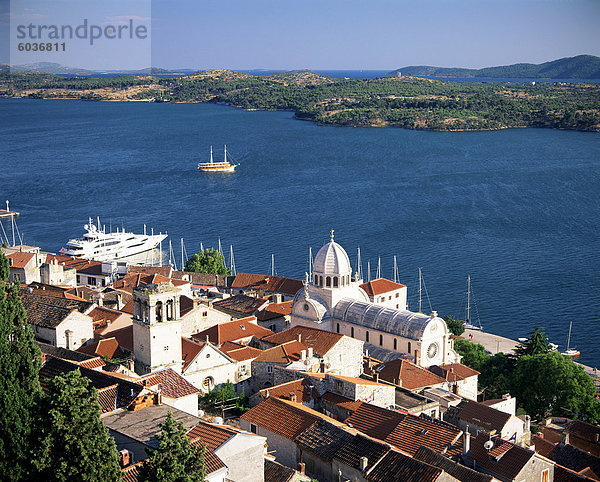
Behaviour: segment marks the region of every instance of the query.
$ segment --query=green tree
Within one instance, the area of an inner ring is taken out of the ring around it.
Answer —
[[[181,482],[204,481],[207,477],[204,462],[205,445],[197,447],[192,446],[182,424],[175,421],[171,412],[169,412],[165,421],[161,426],[161,433],[158,448],[151,453],[149,457],[144,463],[138,479],[141,482]]]
[[[515,357],[502,353],[498,353],[492,356],[486,356],[481,365],[479,380],[479,386],[484,389],[485,399],[501,398],[505,393],[512,393],[512,388],[514,379],[515,361]]]
[[[448,315],[443,318],[449,330],[453,335],[458,336],[462,335],[465,330],[465,322],[461,320],[454,319],[453,317]]]
[[[54,377],[47,382],[47,391],[41,399],[39,414],[39,449],[35,460],[39,470],[38,478],[42,480],[55,481],[116,481],[121,479],[121,472],[118,453],[113,439],[100,419],[101,408],[98,402],[96,388],[89,386],[89,380],[81,375],[79,369]]]
[[[8,259],[2,251],[1,249],[0,251],[0,282],[4,281],[8,281],[9,276],[10,272],[9,263]]]
[[[33,415],[40,392],[40,387],[38,377],[41,361],[39,348],[35,345],[33,333],[20,298],[18,285],[8,285],[0,280],[0,474],[7,480],[22,480],[28,477],[31,467],[33,439],[31,430],[34,425]]]
[[[223,255],[219,251],[209,248],[195,254],[190,258],[187,261],[185,265],[185,271],[204,273],[227,275],[231,275],[231,270],[225,266],[225,260]]]
[[[488,356],[485,352],[485,349],[483,345],[473,343],[463,339],[455,339],[454,350],[464,357],[463,358],[461,363],[474,369],[481,372],[483,364]]]
[[[573,360],[556,352],[549,352],[535,355],[523,355],[518,359],[515,372],[513,386],[513,392],[524,408],[534,419],[542,419],[548,410],[555,416],[566,416],[585,419],[593,423],[600,421],[600,402],[594,398],[596,390],[593,380],[580,365],[575,364]]]
[[[536,327],[527,340],[519,343],[519,344],[515,349],[516,356],[519,357],[525,355],[534,355],[548,353],[550,350],[550,346],[546,335],[541,327]]]

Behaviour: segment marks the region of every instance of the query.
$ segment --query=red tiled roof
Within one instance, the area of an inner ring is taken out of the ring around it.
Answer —
[[[108,334],[107,338],[112,338],[114,337],[117,341],[120,347],[125,349],[129,351],[129,352],[133,352],[133,324],[120,329],[112,331]]]
[[[378,278],[369,282],[361,284],[360,286],[367,294],[370,297],[393,291],[406,287],[404,284],[396,283],[390,280],[382,278]]]
[[[257,312],[256,316],[259,321],[267,321],[273,319],[282,317],[287,315],[291,313],[292,300],[287,302],[279,303],[272,303],[268,305],[263,309]]]
[[[340,395],[329,392],[326,392],[322,397],[321,395],[321,400],[334,404],[349,411],[354,412],[363,402],[359,400],[357,401],[344,397]]]
[[[133,305],[134,307],[133,299],[131,299],[125,304],[121,310],[122,312],[127,313],[133,315]]]
[[[319,398],[319,393],[312,386],[309,380],[303,378],[260,390],[260,393],[263,398],[274,397],[289,400],[291,400],[291,393],[296,394],[296,400],[298,403],[309,402],[312,400]]]
[[[224,312],[232,312],[235,314],[240,314],[248,316],[252,315],[257,311],[261,309],[268,304],[268,298],[257,298],[240,294],[233,296],[212,303],[214,308]]]
[[[80,366],[91,369],[96,369],[102,367],[106,365],[106,363],[103,359],[99,357],[95,357],[90,359],[78,362],[76,363]]]
[[[206,470],[206,474],[209,475],[217,471],[227,467],[221,459],[209,448],[207,448],[204,454],[204,465]],[[191,443],[192,446],[198,446],[202,444],[202,440],[198,438],[199,439],[192,440]]]
[[[595,444],[599,444],[600,434],[600,427],[578,420],[574,420],[568,424],[565,430],[571,437],[575,437]]]
[[[425,420],[415,416],[391,411],[363,402],[357,409],[345,422],[351,426],[371,437],[381,440],[395,446],[405,453],[413,455],[422,444],[439,453],[451,455],[459,455],[462,450],[462,431],[451,427],[442,422]]]
[[[114,383],[116,384],[106,387],[97,389],[98,397],[98,401],[101,407],[103,413],[109,413],[117,409],[117,396],[118,384]]]
[[[155,372],[148,376],[142,378],[137,382],[154,389],[160,387],[161,394],[169,398],[179,398],[197,393],[200,391],[186,380],[186,379],[170,368],[168,368],[163,370]]]
[[[121,478],[122,482],[138,482],[138,476],[140,475],[142,467],[144,462],[141,461],[129,466],[122,469],[122,474]]]
[[[34,294],[40,294],[49,296],[53,296],[58,298],[62,298],[81,301],[88,301],[83,298],[72,294],[65,291],[52,290],[44,289],[36,289],[34,288],[31,292]]]
[[[442,475],[443,470],[412,458],[404,454],[394,450],[390,450],[378,464],[368,473],[366,480],[370,482],[419,482],[436,481]]]
[[[115,337],[111,336],[110,338],[101,339],[88,345],[85,345],[77,349],[77,351],[88,354],[102,356],[110,359],[115,358],[122,358],[124,354],[120,347],[119,343]]]
[[[484,432],[480,432],[478,436],[471,442],[471,450],[467,456],[471,463],[475,461],[478,467],[483,468],[486,472],[512,480],[516,478],[531,458],[535,456],[535,452],[515,445],[498,437],[490,438],[488,434]],[[484,448],[484,443],[490,440],[493,442],[493,447],[489,451]]]
[[[238,273],[231,285],[234,288],[241,288],[268,291],[270,292],[286,294],[292,296],[296,294],[303,286],[303,284],[301,280],[276,276],[271,276],[259,274],[245,273]]]
[[[88,316],[92,317],[94,322],[112,322],[119,318],[123,313],[119,311],[114,310],[104,307],[97,307],[88,313]]]
[[[301,359],[301,350],[306,350],[306,346],[298,341],[290,341],[268,349],[261,352],[258,357],[253,361],[257,362],[278,363],[286,364]]]
[[[204,347],[205,343],[182,337],[182,358],[183,364],[182,368],[184,371],[194,359],[197,355],[202,349]]]
[[[511,417],[510,414],[482,404],[474,401],[468,401],[467,403],[458,414],[459,419],[463,420],[472,425],[475,425],[484,429],[488,432],[495,430],[500,433]]]
[[[343,337],[343,335],[323,330],[301,326],[296,326],[280,332],[264,337],[263,341],[276,345],[294,340],[299,341],[308,347],[313,348],[315,355],[322,356],[326,355]]]
[[[274,397],[269,397],[245,413],[240,417],[251,423],[283,437],[292,440],[318,420],[321,418],[328,418],[318,412],[309,409],[298,403],[288,402],[282,400]]]
[[[239,362],[243,361],[256,359],[263,351],[249,346],[245,346],[241,348],[232,349],[225,351],[221,346],[221,351],[227,354],[231,358]]]
[[[540,454],[544,456],[549,458],[552,452],[557,444],[549,441],[545,439],[541,436],[537,434],[533,434],[531,438],[531,442],[535,447],[535,451]]]
[[[216,325],[192,336],[193,340],[206,341],[207,335],[210,342],[217,345],[221,345],[229,341],[235,341],[244,339],[252,336],[260,338],[273,334],[272,331],[262,327],[256,323],[256,317],[253,316],[245,318],[239,319]]]
[[[237,433],[233,430],[225,426],[212,424],[202,421],[199,422],[199,423],[190,429],[187,433],[190,440],[194,441],[199,439],[201,442],[206,444],[207,448],[212,450],[216,450]]]
[[[463,380],[470,377],[475,376],[481,373],[460,363],[450,363],[448,364],[434,365],[428,368],[430,371],[443,378],[449,381],[453,382]]]
[[[171,278],[173,273],[172,267],[168,266],[132,266],[128,266],[128,274],[141,274],[145,275],[154,274],[158,274],[166,278]]]
[[[35,257],[35,253],[23,252],[15,252],[6,256],[9,260],[9,264],[11,268],[19,268],[24,269],[29,262]]]
[[[415,364],[408,360],[399,358],[381,364],[373,368],[373,374],[378,373],[380,379],[399,385],[409,390],[414,390],[420,388],[437,385],[445,383],[445,380],[432,372]]]

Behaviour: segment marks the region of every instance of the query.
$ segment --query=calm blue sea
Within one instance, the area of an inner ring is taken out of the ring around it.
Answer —
[[[226,251],[233,244],[238,271],[268,272],[273,252],[277,274],[301,278],[307,269],[309,246],[315,254],[334,227],[336,240],[346,248],[355,264],[357,246],[361,246],[364,271],[369,260],[373,277],[380,256],[383,276],[392,277],[393,255],[397,256],[401,282],[408,285],[411,308],[415,310],[417,269],[421,266],[432,307],[442,314],[462,316],[467,274],[471,275],[477,311],[486,330],[514,338],[525,335],[537,326],[544,326],[553,342],[565,345],[569,322],[573,321],[572,343],[582,351],[581,362],[600,366],[600,241],[600,134],[538,129],[464,133],[425,132],[394,129],[325,127],[293,119],[290,112],[250,112],[223,106],[196,104],[103,103],[60,100],[0,100],[0,200],[10,199],[12,208],[22,212],[18,222],[26,242],[39,244],[45,250],[58,251],[67,238],[80,235],[88,216],[100,216],[104,223],[141,232],[145,223],[159,231],[168,231],[175,247],[183,236],[188,254],[198,250],[200,244],[216,247],[219,236]],[[211,143],[218,158],[224,143],[241,164],[233,175],[207,175],[196,171],[196,163],[207,158]]]

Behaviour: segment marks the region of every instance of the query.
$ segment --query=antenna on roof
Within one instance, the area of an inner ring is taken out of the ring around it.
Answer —
[[[236,274],[235,260],[234,257],[233,247],[234,246],[230,245],[230,266],[231,274],[235,276]]]
[[[394,254],[393,261],[393,280],[396,284],[398,281],[398,277],[399,279],[398,273],[397,260],[395,255]]]
[[[381,259],[382,258],[378,257],[377,275],[377,279],[381,278]]]

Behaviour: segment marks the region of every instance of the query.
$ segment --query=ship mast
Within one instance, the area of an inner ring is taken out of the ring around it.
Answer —
[[[227,160],[227,152],[226,145],[224,145],[224,161],[226,164]]]
[[[470,284],[470,274],[468,275],[467,286],[467,302],[466,323],[469,324],[470,322],[470,291],[471,293]]]
[[[213,163],[213,149],[211,144],[210,149],[210,163]]]

